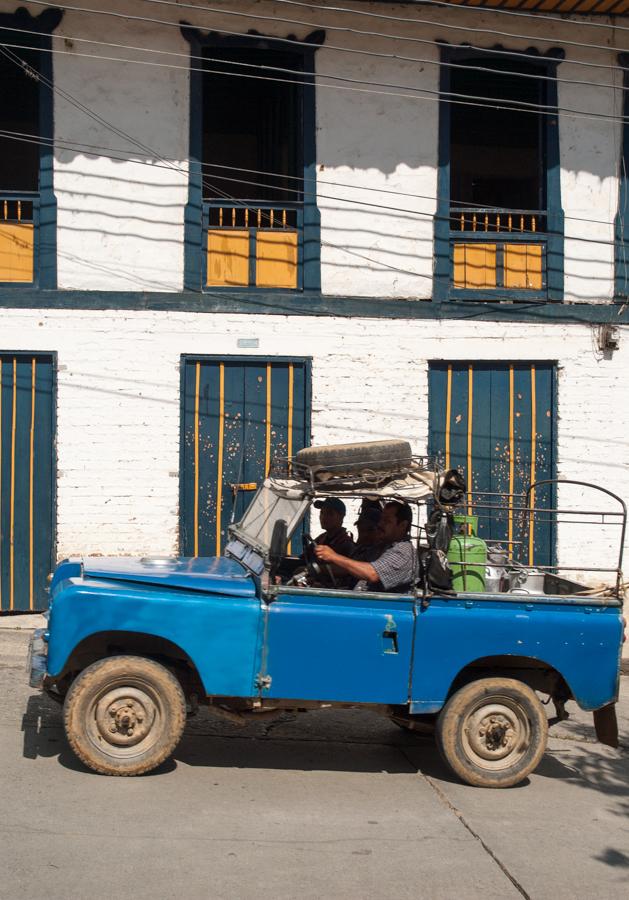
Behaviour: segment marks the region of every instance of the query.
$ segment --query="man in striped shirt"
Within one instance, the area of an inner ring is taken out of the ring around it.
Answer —
[[[414,586],[417,576],[417,556],[410,538],[410,530],[412,522],[412,511],[408,504],[392,501],[385,505],[381,515],[379,528],[385,549],[379,557],[372,562],[360,561],[340,554],[328,546],[318,546],[315,550],[317,558],[324,563],[331,564],[359,580],[353,590],[381,590],[401,593],[409,590]]]

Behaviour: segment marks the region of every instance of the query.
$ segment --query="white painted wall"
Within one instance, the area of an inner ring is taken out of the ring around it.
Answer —
[[[557,360],[559,364],[558,475],[612,483],[614,491],[629,499],[626,383],[629,370],[629,329],[621,329],[620,350],[607,360],[598,353],[591,328],[582,325],[247,316],[160,312],[101,312],[4,309],[1,316],[2,349],[58,352],[58,555],[174,553],[177,549],[179,518],[179,379],[181,354],[242,354],[236,338],[257,336],[261,344],[252,354],[313,357],[313,441],[320,443],[394,436],[411,437],[417,451],[425,451],[428,429],[428,360]],[[188,96],[187,45],[176,28],[68,11],[58,32],[66,37],[55,60],[55,84],[123,133],[117,135],[58,94],[55,99],[56,139],[92,145],[93,153],[57,149],[55,161],[60,287],[81,290],[180,290],[183,283],[183,209],[187,196]],[[432,227],[436,191],[438,66],[435,46],[354,37],[329,30],[326,47],[318,52],[317,132],[324,293],[425,299],[431,295]],[[618,126],[560,117],[563,204],[566,215],[566,289],[568,300],[607,302],[613,290],[612,245],[620,138]],[[386,6],[369,8],[407,17],[389,30],[422,40],[469,41],[464,25],[493,29],[474,38],[477,44],[548,48],[560,38],[592,40],[592,29],[504,17],[498,27],[520,37],[498,37],[492,13]],[[608,113],[621,112],[621,92],[596,90],[595,83],[619,77],[610,70],[576,67],[574,50],[566,46],[567,61],[559,66],[559,78],[588,80],[589,86],[560,83],[560,105]],[[323,10],[294,11],[311,26],[217,16],[185,8],[181,16],[199,25],[305,36],[316,24],[345,25],[348,17]],[[610,536],[581,530],[577,539],[559,533],[560,561],[598,564],[611,548]],[[331,73],[423,89],[424,100],[330,89],[322,75]],[[156,55],[78,42],[79,37],[185,54],[162,58],[182,69],[164,69],[94,58],[97,54],[155,61]],[[107,9],[176,21],[178,11],[133,0],[107,3]],[[423,64],[337,53],[329,45],[365,46],[372,51],[425,58]],[[588,60],[614,66],[613,31],[599,28],[595,39],[611,49],[588,51]],[[225,7],[286,17],[288,8],[267,2]],[[457,26],[411,24],[410,16]],[[365,30],[383,29],[385,23],[364,20]],[[0,0],[0,10],[14,9],[19,4]]]
[[[58,554],[174,554],[178,546],[180,378],[181,354],[244,354],[237,346],[238,337],[258,337],[260,346],[251,355],[313,357],[312,433],[314,443],[357,441],[398,436],[411,439],[416,452],[426,453],[428,433],[428,360],[534,360],[559,362],[558,476],[606,484],[628,499],[626,374],[629,364],[629,328],[620,329],[621,348],[607,360],[596,350],[590,327],[403,320],[308,318],[160,312],[11,311],[3,314],[3,347],[58,352]],[[582,527],[559,530],[559,562],[599,566],[612,549],[612,533]],[[559,505],[580,500],[564,492]]]
[[[244,32],[252,28],[272,35],[305,37],[314,27],[327,27],[326,43],[317,53],[317,153],[322,232],[322,281],[325,294],[429,298],[432,290],[432,217],[435,212],[438,116],[438,54],[435,39],[491,47],[498,41],[515,50],[534,46],[543,52],[563,40],[596,43],[607,49],[584,49],[565,45],[566,59],[559,67],[559,106],[589,114],[616,115],[623,111],[620,70],[578,66],[575,60],[616,68],[616,36],[612,28],[593,28],[567,21],[548,22],[462,10],[370,4],[369,10],[404,19],[390,22],[318,9],[293,8],[267,2],[213,3],[229,12],[246,11],[267,20],[126,0],[111,0],[100,8],[172,23],[184,18],[195,25]],[[59,28],[54,67],[56,86],[109,124],[98,123],[58,93],[54,99],[57,140],[106,148],[93,154],[57,149],[55,174],[58,209],[59,286],[63,288],[94,290],[180,290],[183,283],[183,209],[187,195],[186,168],[189,120],[189,47],[177,27],[67,10]],[[607,302],[613,291],[613,221],[617,206],[620,135],[619,124],[566,115],[559,115],[563,205],[566,217],[566,300]],[[346,26],[413,38],[417,43],[333,31]],[[328,74],[385,85],[381,87],[330,80]],[[149,52],[81,42],[79,38],[143,48]],[[0,0],[0,9],[14,9],[19,3]],[[158,68],[145,62],[158,62],[181,68]],[[336,51],[335,45],[372,54]],[[106,160],[102,153],[123,156],[121,161]],[[304,25],[281,22],[282,17],[303,21]],[[487,31],[470,33],[465,26]]]

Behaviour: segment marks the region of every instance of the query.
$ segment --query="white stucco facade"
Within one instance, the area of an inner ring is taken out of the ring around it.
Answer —
[[[513,49],[564,47],[566,59],[558,65],[559,107],[579,113],[559,115],[562,205],[565,217],[565,302],[614,306],[614,218],[617,214],[623,97],[617,35],[612,26],[591,30],[583,24],[515,19],[498,21],[488,12],[370,5],[370,10],[406,18],[406,22],[358,20],[326,9],[294,9],[269,2],[222,4],[226,12],[243,11],[268,19],[238,18],[204,10],[121,0],[105,4],[106,10],[171,23],[165,24],[66,10],[54,47],[55,193],[57,200],[58,289],[79,292],[181,292],[184,284],[184,208],[188,197],[189,47],[176,24],[183,18],[200,28],[304,37],[316,28],[326,28],[326,41],[316,54],[316,99],[318,204],[321,214],[321,271],[323,295],[429,301],[433,286],[433,221],[437,197],[439,56],[435,40],[468,43],[472,26],[474,44],[489,48],[498,42]],[[316,443],[408,436],[418,452],[426,452],[428,437],[428,362],[433,360],[548,361],[558,364],[557,476],[599,481],[629,500],[626,384],[629,373],[629,328],[619,328],[619,350],[604,354],[598,350],[596,327],[583,323],[518,321],[517,306],[510,321],[239,314],[127,309],[22,309],[3,302],[0,350],[51,352],[57,357],[57,554],[176,554],[179,537],[180,370],[182,354],[243,355],[237,338],[256,337],[254,355],[269,358],[288,354],[312,359],[312,439]],[[611,557],[612,533],[559,530],[559,561],[596,565]],[[337,30],[347,26],[415,38],[416,43],[361,36]],[[0,0],[0,11],[14,11],[19,4]],[[600,48],[575,48],[570,42],[599,43]],[[329,74],[372,84],[331,81]],[[584,69],[577,59],[602,66]]]
[[[565,218],[565,300],[607,302],[613,295],[613,229],[618,200],[620,125],[623,95],[614,28],[597,28],[594,37],[586,25],[512,20],[496,22],[491,13],[461,10],[446,16],[438,9],[382,6],[382,12],[406,21],[371,21],[325,10],[293,10],[268,3],[238,4],[237,11],[250,11],[264,20],[123,0],[106,4],[106,9],[154,19],[152,23],[67,10],[56,33],[66,39],[55,43],[54,74],[56,87],[68,95],[54,97],[55,126],[59,144],[102,147],[94,154],[56,149],[55,188],[58,205],[58,276],[61,289],[179,291],[183,284],[183,209],[186,201],[189,122],[189,46],[176,25],[182,18],[201,29],[244,33],[253,28],[270,35],[304,38],[316,28],[326,28],[326,42],[316,53],[316,101],[318,204],[321,214],[322,292],[335,295],[430,298],[432,293],[433,223],[437,197],[439,52],[435,41],[491,47],[499,41],[513,50],[562,48],[566,55],[558,70],[562,202]],[[346,33],[347,28],[404,36],[404,41]],[[584,49],[571,46],[582,41],[610,49]],[[106,122],[98,122],[77,107],[75,101]],[[299,26],[283,19],[309,22]]]

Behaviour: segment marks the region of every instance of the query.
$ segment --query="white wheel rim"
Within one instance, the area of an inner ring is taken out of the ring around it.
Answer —
[[[498,771],[510,768],[522,760],[528,752],[531,742],[531,723],[525,710],[520,703],[506,696],[494,696],[479,701],[465,717],[462,726],[462,742],[466,753],[471,761],[480,768],[492,771]]]
[[[113,680],[94,694],[86,711],[86,733],[91,743],[99,752],[116,760],[128,760],[138,757],[154,747],[163,732],[166,719],[164,707],[159,695],[149,683],[136,676],[127,676]]]

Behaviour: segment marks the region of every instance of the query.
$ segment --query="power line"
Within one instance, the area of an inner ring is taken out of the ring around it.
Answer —
[[[595,22],[588,18],[581,21],[566,17],[574,13],[560,13],[556,15],[548,15],[536,12],[524,12],[495,7],[445,2],[445,0],[402,0],[406,5],[431,6],[442,9],[472,11],[476,13],[497,14],[555,23],[575,25],[579,27],[614,28],[627,31],[629,27],[613,25],[601,22]],[[416,20],[344,7],[330,6],[321,7],[312,3],[295,0],[274,0],[279,4],[318,9],[323,8],[331,12],[340,12],[385,20],[416,22]],[[606,13],[611,17],[613,13]]]
[[[177,9],[189,9],[204,13],[212,13],[220,15],[238,17],[261,21],[269,21],[314,28],[321,28],[327,31],[334,31],[356,35],[383,38],[399,41],[418,43],[426,43],[426,41],[412,36],[395,34],[391,35],[383,32],[361,30],[346,26],[337,26],[328,24],[324,22],[311,22],[256,13],[238,11],[206,6],[202,7],[195,4],[174,2],[170,0],[142,0],[146,2]],[[419,24],[451,30],[485,34],[488,33],[494,36],[520,39],[525,40],[539,40],[538,36],[505,32],[487,28],[465,27],[437,20],[423,19],[411,19],[405,18],[405,24]],[[565,39],[553,38],[553,43],[568,46],[592,49],[610,50],[609,45],[596,44]],[[462,5],[458,9],[466,9]],[[319,11],[327,8],[319,7]],[[355,12],[360,15],[360,11]]]
[[[316,79],[327,78],[352,83],[352,86],[330,84],[317,81],[317,88],[341,90],[413,100],[417,102],[441,102],[507,111],[530,113],[549,117],[564,116],[568,118],[615,122],[629,122],[629,116],[587,113],[569,108],[511,100],[506,102],[519,104],[511,107],[498,102],[493,98],[476,95],[441,91],[428,88],[415,88],[404,86],[381,84],[396,89],[391,92],[353,86],[360,84],[378,84],[344,76],[328,75],[318,71]],[[220,75],[226,77],[238,77],[310,86],[309,76],[301,70],[288,69],[276,66],[231,61],[210,57],[204,57],[209,61],[263,71],[301,75],[303,80],[290,79],[267,75],[263,76],[246,73],[163,63],[50,48],[40,48],[39,52],[50,53],[163,68]],[[31,46],[2,42],[0,47],[31,50]],[[412,95],[403,92],[413,90]]]
[[[185,23],[90,8],[57,4],[51,3],[46,0],[24,0],[24,2],[47,7],[112,17],[127,20],[172,27],[181,28]],[[364,55],[371,57],[413,62],[418,60],[413,57],[408,57],[328,44],[325,49],[353,54]],[[473,45],[465,45],[465,49],[497,56],[513,57],[522,60],[523,52],[502,49],[495,49]],[[319,49],[320,44],[313,44],[296,39],[277,36],[271,36],[272,41],[301,47],[308,46]],[[607,69],[617,71],[618,66],[609,64],[588,62],[576,59],[569,62],[573,65],[579,65],[591,68]],[[234,31],[219,27],[215,27],[211,29],[226,35],[241,37],[252,37],[249,32]],[[433,46],[439,46],[439,42],[429,39],[422,39],[416,38],[417,42],[424,43]],[[607,52],[614,52],[615,48],[603,47]],[[543,38],[536,37],[532,40],[549,42]],[[578,44],[583,48],[588,49],[588,44]]]
[[[92,45],[137,51],[147,54],[155,54],[205,62],[209,57],[194,54],[91,39],[73,35],[52,33],[51,37],[55,40],[64,41],[68,40]],[[629,91],[629,87],[619,84],[604,82],[594,82],[549,75],[528,73],[515,70],[504,70],[509,76],[538,81],[545,81],[603,89]],[[428,65],[494,74],[501,71],[495,68],[462,62],[458,63],[447,60],[414,57],[413,61]],[[5,31],[39,36],[41,32],[14,27],[2,26],[0,33]],[[75,54],[95,58],[112,59],[95,54]],[[300,70],[283,69],[282,71],[304,74]],[[345,76],[325,75],[325,77],[341,79]],[[362,84],[377,84],[369,81],[360,80]],[[241,65],[246,64],[231,63],[227,60],[220,60],[228,64]],[[13,47],[24,49],[23,45],[12,44]],[[620,71],[618,66],[612,68],[615,74]],[[408,88],[415,90],[423,90],[420,88]],[[433,41],[426,43],[437,44]],[[53,52],[65,52],[59,50]],[[269,67],[278,71],[275,67]]]
[[[449,213],[445,215],[402,207],[397,207],[360,200],[327,195],[317,191],[306,191],[284,187],[280,190],[301,196],[310,197],[374,209],[407,215],[431,221],[440,220],[449,222],[453,216]],[[108,149],[90,145],[83,145],[77,142],[68,141],[64,143],[34,135],[29,135],[0,130],[0,138],[45,146],[52,146],[73,152],[83,149]],[[157,168],[167,168],[186,176],[185,186],[188,182],[189,170],[176,168],[172,165],[160,166],[141,160],[135,160],[120,156],[114,156],[110,153],[99,153],[99,157]],[[224,191],[220,191],[209,182],[203,182],[221,195],[228,205],[237,207],[256,206],[256,198],[237,198]],[[566,235],[565,239],[580,243],[590,243],[602,246],[624,246],[624,242],[611,240]],[[222,180],[236,183],[276,189],[274,185],[262,185],[257,181],[250,181],[242,178],[221,176]],[[566,216],[564,218],[588,224],[614,226],[614,222]],[[406,196],[438,202],[439,197],[408,194]],[[219,168],[234,171],[258,171],[237,169],[220,165]],[[523,211],[515,209],[508,212],[516,216]],[[203,167],[215,168],[214,164],[202,164]],[[495,232],[498,241],[498,234],[508,235],[509,232]],[[524,231],[532,236],[541,232]],[[332,186],[341,186],[331,182],[323,182]],[[450,203],[456,205],[457,201],[450,198]],[[504,209],[496,208],[496,212],[503,213]],[[305,180],[296,176],[285,176],[301,180]],[[488,238],[494,235],[494,232],[487,232]],[[483,212],[492,208],[482,207]],[[340,245],[330,245],[341,249]],[[273,173],[262,173],[261,174],[273,175]],[[354,189],[362,189],[354,185]]]
[[[426,280],[437,280],[433,275],[402,268],[380,259],[375,259],[355,249],[351,249],[345,244],[335,244],[329,241],[321,240],[320,246],[339,251],[353,257],[361,259],[372,264],[373,266],[386,269],[399,274],[409,275],[416,278],[420,278]],[[488,293],[488,298],[491,302],[506,301],[513,303],[513,298],[509,296],[499,294],[497,288]],[[544,305],[548,302],[544,299],[532,299],[518,302],[530,305]],[[590,239],[570,238],[577,241],[582,240],[602,245],[612,244],[615,242],[603,241],[598,241]],[[220,292],[204,290],[204,293],[215,296],[221,296]],[[225,199],[229,201],[233,200],[237,203],[241,202],[225,194]],[[136,161],[131,162],[138,162],[143,165],[152,165],[148,163]],[[589,276],[575,276],[582,277],[590,280]],[[413,212],[406,210],[402,210],[402,212]],[[507,239],[508,232],[503,237]],[[381,251],[385,253],[388,251]]]

